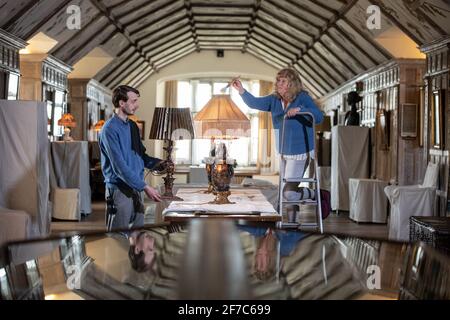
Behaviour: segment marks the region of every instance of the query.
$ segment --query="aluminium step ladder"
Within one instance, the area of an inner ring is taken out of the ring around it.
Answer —
[[[321,207],[320,184],[320,176],[318,172],[317,150],[315,148],[315,120],[312,113],[308,112],[299,112],[298,116],[307,116],[312,123],[313,131],[313,148],[315,152],[314,161],[314,178],[287,179],[283,176],[285,175],[286,161],[283,156],[283,152],[285,131],[285,125],[286,121],[295,121],[294,119],[290,120],[287,119],[286,114],[283,119],[281,137],[281,142],[280,153],[281,161],[279,183],[278,206],[278,212],[281,217],[281,222],[277,223],[279,228],[299,228],[300,226],[305,227],[315,227],[323,234],[322,210]],[[300,216],[300,205],[316,206],[316,223],[311,223],[283,222],[283,210],[286,205],[295,205],[299,206],[298,216]],[[315,190],[315,199],[302,199],[294,201],[283,200],[283,190],[286,184],[292,182],[300,184],[304,182],[315,184],[314,192]]]

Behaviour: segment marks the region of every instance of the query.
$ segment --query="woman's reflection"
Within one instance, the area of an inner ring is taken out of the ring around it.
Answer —
[[[138,272],[143,272],[151,269],[156,259],[155,244],[155,240],[147,231],[143,230],[141,231],[136,231],[131,234],[129,238],[130,245],[128,254],[130,259],[131,267]]]
[[[273,278],[280,266],[277,266],[278,261],[278,257],[283,258],[281,257],[289,256],[298,244],[298,242],[308,235],[299,231],[275,230],[271,228],[265,228],[246,225],[240,225],[238,228],[249,233],[257,238],[257,242],[253,265],[253,273],[256,278],[262,281],[267,281]]]
[[[265,281],[269,280],[275,275],[277,267],[277,253],[278,241],[272,229],[268,228],[264,236],[258,239],[258,243],[255,255],[254,263],[253,268],[253,272],[254,276],[260,280]]]

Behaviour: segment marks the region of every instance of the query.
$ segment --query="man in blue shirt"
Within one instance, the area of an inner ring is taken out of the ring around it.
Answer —
[[[164,168],[166,161],[148,156],[139,136],[139,130],[134,122],[127,117],[133,115],[138,108],[139,91],[129,86],[121,85],[113,91],[113,104],[116,109],[115,115],[104,124],[99,136],[99,142],[101,154],[101,164],[106,186],[107,211],[115,211],[114,221],[107,228],[114,229],[127,229],[131,227],[140,227],[144,225],[143,191],[149,198],[157,202],[161,201],[161,196],[155,189],[146,184],[144,180],[144,167],[149,169]]]

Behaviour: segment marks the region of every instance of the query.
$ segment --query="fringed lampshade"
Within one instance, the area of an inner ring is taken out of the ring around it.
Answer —
[[[247,117],[231,99],[230,95],[221,94],[219,95],[214,95],[202,109],[194,118],[196,136],[200,138],[206,138],[231,139],[239,137],[250,137],[250,121]]]
[[[97,133],[98,132],[100,131],[105,123],[105,121],[103,120],[99,120],[96,124],[95,122],[94,129]]]
[[[74,140],[70,137],[70,128],[76,127],[76,122],[74,117],[70,113],[66,113],[62,115],[61,119],[58,120],[58,125],[60,126],[64,126],[64,136],[63,140],[66,141],[70,141]]]
[[[172,153],[174,140],[194,139],[194,131],[192,123],[192,118],[190,108],[155,108],[149,136],[149,139],[158,140],[163,140],[167,142],[167,146],[163,148],[167,153],[167,157],[166,162],[169,164],[166,177],[163,178],[165,186],[165,193],[162,195],[163,199],[169,200],[182,201],[182,199],[173,195],[173,184],[174,165],[171,155]]]
[[[149,139],[162,140],[173,140],[194,139],[194,129],[192,123],[192,118],[190,108],[155,108],[150,132]]]
[[[58,124],[59,126],[70,127],[76,127],[76,122],[74,116],[69,113],[67,113],[62,115],[61,119],[58,120]]]

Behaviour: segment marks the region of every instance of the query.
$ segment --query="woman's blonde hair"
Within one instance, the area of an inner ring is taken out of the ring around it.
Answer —
[[[292,101],[296,97],[298,93],[302,91],[303,89],[302,83],[298,73],[294,70],[289,68],[286,68],[281,70],[277,73],[276,80],[280,78],[285,78],[288,80],[289,84],[289,88],[286,96],[282,97],[277,91],[276,84],[275,87],[275,91],[274,93],[278,98],[283,99],[287,99],[288,101]]]

